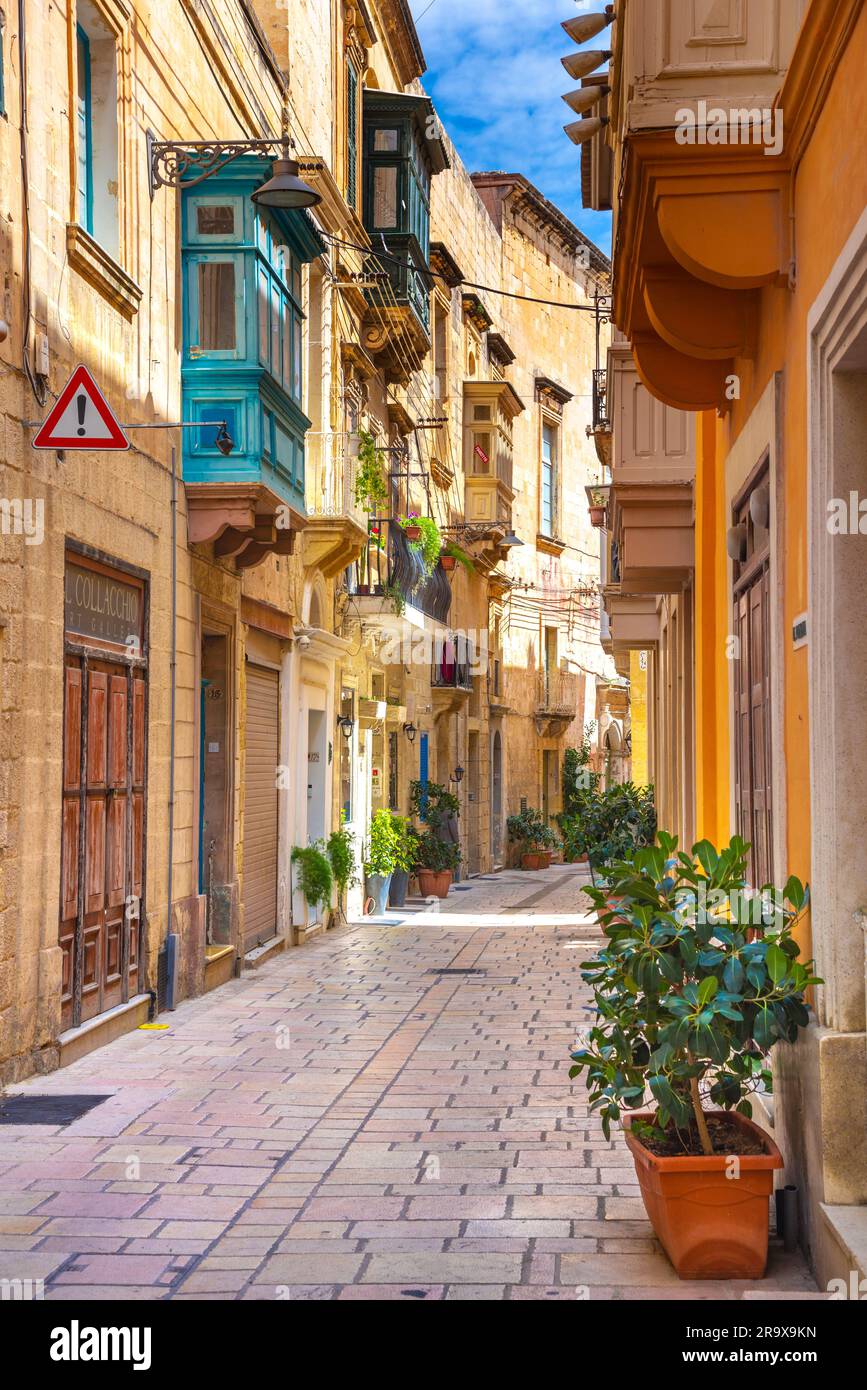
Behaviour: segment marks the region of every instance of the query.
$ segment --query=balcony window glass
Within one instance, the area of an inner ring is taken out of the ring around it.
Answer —
[[[489,475],[492,469],[491,460],[492,455],[491,436],[489,432],[476,432],[473,437],[472,468],[474,474],[481,475]]]
[[[217,261],[209,260],[198,264],[198,345],[201,351],[232,351],[236,345],[235,285],[235,264],[231,261]]]
[[[397,152],[399,148],[399,133],[397,129],[377,129],[374,134],[374,150],[377,152]]]
[[[235,210],[232,204],[222,205],[200,205],[196,207],[196,227],[199,234],[205,236],[234,237],[235,232]]]
[[[396,165],[380,165],[374,171],[374,227],[379,228],[394,228],[397,224],[397,198],[398,170]]]

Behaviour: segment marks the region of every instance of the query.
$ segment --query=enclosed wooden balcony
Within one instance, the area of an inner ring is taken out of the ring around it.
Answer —
[[[611,485],[608,515],[611,544],[611,579],[624,594],[652,594],[677,592],[689,582],[694,566],[694,533],[695,417],[664,404],[649,393],[639,376],[633,355],[623,336],[618,334],[609,353],[608,382],[613,431]]]
[[[513,420],[525,409],[524,404],[510,383],[501,380],[483,381],[469,380],[464,382],[464,438],[463,453],[466,494],[465,513],[467,522],[475,526],[510,531],[512,522],[513,482]]]
[[[730,408],[728,386],[739,359],[754,357],[757,298],[764,286],[788,286],[794,258],[791,181],[799,125],[809,120],[808,106],[787,73],[806,2],[675,6],[663,0],[628,6],[616,27],[609,102],[615,158],[614,182],[618,183],[627,143],[629,151],[629,178],[624,181],[615,239],[614,319],[633,345],[639,376],[653,395],[669,406],[688,411]],[[809,8],[827,11],[826,26],[835,24],[832,4]]]
[[[307,501],[307,521],[303,541],[303,556],[305,565],[317,567],[326,578],[331,578],[355,562],[360,556],[368,540],[367,512],[356,496],[356,486],[358,437],[350,435],[309,436],[307,467],[308,496]]]

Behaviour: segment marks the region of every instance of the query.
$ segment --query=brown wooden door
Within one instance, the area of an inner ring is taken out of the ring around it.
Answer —
[[[246,667],[246,731],[243,865],[244,946],[246,952],[274,937],[277,930],[277,870],[278,816],[277,771],[279,761],[279,679],[277,671],[248,663]]]
[[[62,953],[62,1028],[77,1025],[129,999],[140,987],[140,905],[143,893],[145,685],[143,671],[108,661],[88,660],[70,653],[66,658],[65,673],[61,896],[59,937]]]

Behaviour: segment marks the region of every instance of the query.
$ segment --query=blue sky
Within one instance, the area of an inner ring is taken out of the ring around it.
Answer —
[[[575,117],[560,97],[574,85],[559,60],[576,47],[559,26],[577,13],[603,9],[599,0],[504,0],[411,0],[411,7],[428,65],[423,81],[466,166],[472,171],[497,169],[523,173],[608,255],[610,248],[610,215],[582,209],[580,189],[580,149],[571,143],[561,127]],[[605,48],[607,29],[586,47]]]

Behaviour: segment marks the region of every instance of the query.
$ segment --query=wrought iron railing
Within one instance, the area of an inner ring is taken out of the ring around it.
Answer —
[[[567,714],[574,716],[577,712],[581,693],[580,684],[580,674],[558,670],[550,671],[544,670],[538,673],[537,694],[537,708],[548,713]]]
[[[592,396],[593,430],[611,431],[611,424],[608,414],[608,393],[607,370],[603,368],[597,368],[592,371]]]
[[[445,634],[435,645],[431,676],[431,687],[471,690],[474,661],[472,642],[464,634]]]
[[[426,577],[419,550],[407,540],[404,529],[398,522],[382,517],[371,517],[368,522],[368,541],[360,557],[350,572],[350,591],[358,595],[371,595],[394,598],[397,603],[403,602],[439,622],[445,622],[451,605],[451,585],[445,572],[438,562],[431,575]]]

